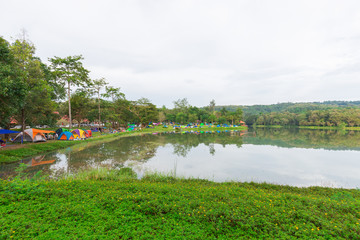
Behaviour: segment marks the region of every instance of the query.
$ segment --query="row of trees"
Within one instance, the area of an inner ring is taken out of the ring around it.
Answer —
[[[93,80],[89,78],[89,71],[82,64],[83,56],[70,56],[63,58],[57,57],[49,58],[50,66],[43,63],[35,54],[35,46],[25,38],[25,33],[11,44],[0,36],[0,99],[1,103],[0,112],[0,127],[9,129],[12,121],[18,122],[24,131],[25,126],[48,125],[53,127],[62,116],[66,116],[71,129],[73,119],[77,119],[80,123],[85,117],[92,121],[97,121],[100,126],[102,120],[115,123],[137,122],[142,123],[157,120],[158,114],[157,107],[144,98],[134,101],[126,100],[124,94],[120,92],[120,88],[115,88],[108,85],[104,78]],[[105,106],[105,112],[101,113],[101,105]],[[72,87],[77,87],[76,91],[72,92]],[[101,98],[111,98],[110,102]]]
[[[175,107],[172,109],[168,109],[164,106],[160,109],[159,118],[160,121],[168,121],[180,123],[186,123],[203,122],[207,122],[223,124],[225,123],[238,124],[241,119],[242,121],[242,112],[241,108],[238,108],[234,111],[229,111],[223,107],[220,111],[215,111],[215,100],[210,101],[209,106],[201,108],[195,106],[191,106],[186,98],[184,98],[173,102]]]
[[[63,58],[57,57],[49,58],[49,65],[45,64],[35,54],[35,45],[26,39],[24,32],[20,38],[10,43],[0,36],[0,127],[9,129],[12,121],[18,122],[23,129],[27,126],[45,125],[54,126],[62,116],[67,116],[69,127],[72,128],[72,121],[76,120],[80,123],[85,120],[99,123],[108,123],[115,127],[131,123],[146,124],[159,121],[164,122],[168,121],[180,123],[195,122],[199,121],[203,122],[234,123],[242,119],[242,112],[239,107],[234,111],[229,111],[224,108],[219,111],[215,111],[215,100],[211,101],[208,107],[198,108],[189,104],[186,98],[175,101],[173,109],[167,109],[165,106],[159,109],[148,99],[144,98],[134,101],[125,99],[125,94],[118,88],[110,86],[104,78],[94,80],[89,78],[89,71],[82,64],[83,56],[70,56]],[[76,86],[76,91],[71,90]]]
[[[80,122],[87,119],[90,123],[96,121],[100,118],[114,128],[126,125],[129,123],[134,123],[146,125],[150,122],[170,122],[182,124],[187,123],[206,122],[221,123],[219,124],[228,123],[238,123],[242,118],[242,112],[240,108],[235,112],[230,112],[225,109],[221,111],[214,111],[212,107],[199,108],[195,106],[191,106],[188,102],[186,98],[175,101],[173,109],[169,109],[164,106],[159,109],[146,98],[142,98],[136,101],[130,101],[126,99],[124,94],[120,92],[118,88],[109,87],[105,86],[105,93],[101,94],[99,98],[101,109],[101,116],[98,118],[98,101],[92,97],[92,92],[85,89],[78,89],[70,98],[73,114],[73,118]],[[68,109],[67,103],[63,102],[59,107],[61,115],[66,114]]]
[[[334,126],[338,127],[347,126],[351,127],[356,126],[360,126],[360,109],[356,108],[347,108],[343,109],[339,109],[317,110],[309,111],[301,113],[279,112],[274,112],[266,114],[262,114],[258,116],[254,122],[258,125],[271,125],[294,126]]]

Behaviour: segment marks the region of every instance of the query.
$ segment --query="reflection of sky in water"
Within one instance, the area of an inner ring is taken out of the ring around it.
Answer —
[[[56,171],[61,170],[65,172],[68,172],[68,159],[66,155],[64,154],[57,153],[56,155],[57,159],[56,164],[51,165],[50,168],[51,170],[55,170]]]
[[[270,146],[244,144],[240,149],[233,145],[227,145],[225,148],[218,144],[214,144],[215,150],[215,156],[209,155],[209,147],[200,144],[197,148],[193,148],[185,158],[174,155],[171,145],[167,145],[158,149],[156,156],[143,165],[144,169],[152,169],[161,172],[167,173],[176,171],[176,176],[205,178],[211,180],[222,182],[223,181],[247,181],[264,182],[300,186],[315,186],[342,187],[353,188],[360,187],[360,178],[359,174],[360,166],[359,158],[360,152],[352,151],[334,151],[311,149],[282,148]],[[145,171],[142,169],[141,174]]]
[[[226,181],[245,181],[264,182],[297,186],[320,186],[354,188],[360,187],[360,151],[354,151],[357,146],[352,146],[353,151],[346,150],[331,150],[294,147],[289,148],[279,147],[271,141],[270,145],[260,141],[269,141],[268,137],[259,138],[249,134],[243,141],[248,144],[241,144],[241,137],[237,135],[231,137],[227,135],[195,136],[185,136],[179,134],[173,135],[123,138],[112,142],[104,143],[86,148],[85,147],[62,150],[56,153],[51,153],[43,157],[27,159],[23,161],[29,166],[29,172],[34,173],[40,169],[45,173],[54,176],[65,173],[73,173],[80,169],[96,167],[107,167],[111,168],[130,167],[134,169],[140,177],[147,171],[154,171],[164,173],[174,173],[180,177],[190,177],[206,179],[219,182]],[[5,177],[13,173],[18,164],[0,165],[0,177]],[[317,144],[318,140],[324,139],[321,134],[318,138],[309,143],[304,141],[305,144]],[[343,142],[348,136],[340,137],[335,141]],[[48,164],[48,160],[55,160],[53,164]],[[281,144],[287,143],[283,138]],[[297,136],[289,133],[290,137]],[[318,132],[304,132],[313,134]]]

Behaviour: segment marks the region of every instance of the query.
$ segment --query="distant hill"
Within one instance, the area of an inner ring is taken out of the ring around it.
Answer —
[[[320,110],[336,108],[360,108],[360,101],[325,101],[323,102],[292,103],[290,102],[286,103],[282,103],[267,105],[253,105],[249,106],[245,105],[233,105],[215,106],[215,110],[218,111],[225,107],[229,111],[235,111],[239,107],[243,108],[244,115],[257,115],[262,113],[279,112],[285,112],[285,111],[293,113],[299,113],[311,110]]]

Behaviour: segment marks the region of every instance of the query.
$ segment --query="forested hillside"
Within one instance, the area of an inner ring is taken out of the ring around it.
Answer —
[[[242,108],[245,115],[257,114],[275,112],[284,112],[286,111],[292,113],[299,113],[311,110],[320,110],[338,108],[356,107],[360,107],[360,101],[326,101],[322,102],[318,102],[298,103],[292,103],[290,102],[286,103],[282,103],[267,105],[233,105],[215,106],[215,110],[219,111],[224,107],[229,111],[235,111],[238,107]]]
[[[239,107],[243,108],[243,114],[245,122],[249,125],[255,124],[266,125],[300,126],[360,126],[360,101],[325,101],[323,102],[295,103],[282,103],[267,105],[238,106],[234,105],[218,106],[214,109],[219,110],[224,108],[231,112]]]

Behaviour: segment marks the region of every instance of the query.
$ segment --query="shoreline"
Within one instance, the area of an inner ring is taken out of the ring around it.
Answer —
[[[0,148],[0,164],[13,163],[21,160],[25,158],[34,156],[40,154],[46,153],[58,150],[80,144],[91,143],[99,143],[110,140],[115,140],[119,138],[131,136],[136,136],[144,134],[161,133],[172,131],[176,129],[159,127],[153,128],[146,128],[139,130],[135,131],[123,132],[111,134],[105,134],[84,140],[68,141],[56,140],[52,140],[47,142],[35,143],[27,143],[22,145],[16,144],[16,148]],[[246,127],[204,127],[202,128],[182,128],[180,132],[189,131],[215,131],[246,130]]]
[[[327,130],[350,131],[360,131],[360,127],[337,127],[319,126],[291,126],[273,125],[256,125],[256,126],[252,128],[287,128],[292,129],[290,128],[299,129],[308,129],[323,130]]]

